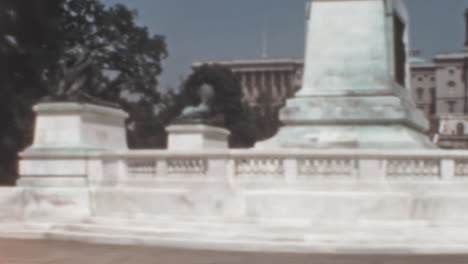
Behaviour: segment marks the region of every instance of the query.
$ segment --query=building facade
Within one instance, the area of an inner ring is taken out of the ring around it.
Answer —
[[[426,61],[418,57],[417,53],[413,54],[414,56],[411,62],[411,88],[414,100],[421,110],[425,112],[427,117],[432,121],[432,134],[436,143],[443,148],[460,148],[464,149],[468,148],[468,131],[464,130],[467,125],[468,116],[468,88],[467,84],[468,54],[468,50],[458,51],[460,52],[442,53],[436,54],[431,61]]]
[[[194,69],[203,65],[211,65],[215,64],[227,67],[235,74],[241,83],[242,95],[242,100],[248,104],[251,108],[263,108],[265,104],[281,107],[288,98],[293,96],[296,91],[300,90],[303,66],[303,60],[294,58],[259,58],[257,59],[212,60],[195,62],[191,65]]]

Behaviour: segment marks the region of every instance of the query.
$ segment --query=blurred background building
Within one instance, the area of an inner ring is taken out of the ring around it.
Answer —
[[[419,51],[412,51],[410,62],[411,70],[411,81],[410,85],[415,102],[431,121],[432,129],[431,133],[436,143],[443,148],[447,148],[468,149],[468,13],[465,11],[466,39],[464,49],[459,51],[440,53],[436,54],[431,60],[426,60],[420,57]]]

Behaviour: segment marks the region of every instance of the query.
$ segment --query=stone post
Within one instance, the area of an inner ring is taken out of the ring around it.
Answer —
[[[98,153],[111,150],[127,150],[125,123],[128,114],[117,108],[84,103],[62,102],[41,103],[33,107],[37,114],[33,145],[20,154],[21,159],[19,166],[20,177],[16,184],[23,186],[46,187],[86,187],[89,181],[94,181],[102,178],[103,167]]]
[[[358,160],[359,176],[360,181],[361,180],[374,181],[384,181],[385,179],[385,162],[383,159],[361,158]]]
[[[166,128],[168,135],[168,150],[179,150],[186,151],[193,150],[216,149],[228,149],[228,139],[230,132],[223,128],[216,127],[200,124],[181,124],[179,125],[172,125]]]

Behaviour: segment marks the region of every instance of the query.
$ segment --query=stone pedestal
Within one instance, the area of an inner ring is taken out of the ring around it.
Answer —
[[[168,150],[189,150],[212,149],[228,149],[228,139],[230,132],[223,128],[216,127],[200,124],[180,124],[167,127],[168,137]]]
[[[450,149],[468,149],[468,116],[461,114],[445,114],[439,116],[439,127],[438,132],[435,138],[439,147],[443,148]]]
[[[65,102],[67,103],[40,103],[33,108],[37,114],[34,135],[33,145],[20,154],[21,160],[19,166],[20,179],[16,183],[21,186],[44,187],[86,187],[88,178],[97,175],[101,175],[101,162],[97,156],[100,152],[108,150],[127,150],[125,123],[128,114],[121,110],[113,108],[91,104]]]
[[[408,70],[406,62],[408,43],[407,16],[403,1],[377,0],[309,0],[306,49],[303,86],[293,99],[288,100],[286,107],[281,111],[280,118],[284,125],[273,139],[258,144],[257,148],[275,148],[279,147],[304,148],[431,148],[432,144],[425,134],[429,127],[429,123],[417,108],[405,86]]]
[[[77,103],[40,103],[33,108],[37,114],[34,139],[33,145],[27,150],[48,149],[93,149],[91,150],[127,149],[125,126],[125,120],[129,115],[122,110],[113,108],[91,104]]]

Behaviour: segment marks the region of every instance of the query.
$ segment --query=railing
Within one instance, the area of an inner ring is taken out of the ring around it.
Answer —
[[[437,178],[441,177],[441,160],[437,158],[408,158],[404,159],[400,158],[399,159],[391,158],[387,160],[386,173],[387,178],[407,178],[424,177]]]
[[[304,177],[334,177],[342,177],[351,178],[356,176],[357,163],[355,159],[351,157],[312,157],[310,158],[300,158],[298,161],[298,172],[299,176]]]
[[[140,150],[117,153],[103,153],[102,158],[106,164],[103,168],[103,178],[110,177],[124,178],[128,180],[136,179],[169,178],[199,178],[208,177],[247,180],[279,179],[294,180],[331,179],[368,180],[451,180],[468,179],[468,157],[467,152],[434,150],[428,151],[375,151],[359,150],[325,151],[299,151],[283,150],[272,152],[253,150],[215,150],[186,152]]]
[[[285,172],[284,167],[284,159],[280,158],[272,157],[256,157],[250,158],[235,158],[235,171],[234,176],[237,177],[250,178],[265,177],[269,177],[278,178],[283,176]]]

